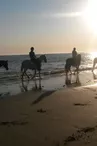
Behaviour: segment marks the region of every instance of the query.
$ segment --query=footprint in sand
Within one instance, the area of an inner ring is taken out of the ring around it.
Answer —
[[[87,106],[89,104],[83,103],[74,103],[74,106]]]
[[[97,99],[97,95],[96,97],[93,98]]]
[[[38,109],[37,112],[44,113],[46,113],[46,110],[44,110],[41,108],[42,109]]]
[[[11,126],[24,125],[28,124],[28,122],[24,122],[16,121],[2,121],[4,122],[0,122],[0,126],[6,126],[10,127]]]
[[[88,143],[91,139],[91,135],[95,134],[94,135],[96,134],[94,133],[97,128],[97,124],[96,126],[90,127],[81,128],[79,129],[74,133],[70,136],[67,137],[64,141],[64,145],[66,145],[70,143],[75,141],[84,140],[85,143]]]

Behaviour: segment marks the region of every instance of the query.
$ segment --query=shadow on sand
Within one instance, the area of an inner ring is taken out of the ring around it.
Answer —
[[[44,98],[49,96],[55,92],[55,90],[51,91],[47,91],[43,93],[43,94],[38,97],[38,99],[37,99],[31,103],[33,104],[31,105],[39,103],[40,101],[44,99]]]
[[[33,101],[31,105],[36,104],[38,103],[46,97],[47,97],[54,93],[56,90],[49,90],[51,91],[46,91],[41,94],[35,101]],[[25,81],[21,80],[21,84],[20,89],[21,87],[21,92],[27,92],[28,90],[29,81],[28,80],[24,82]],[[31,90],[39,91],[38,90],[36,80],[34,82],[34,87],[31,88]],[[42,89],[42,88],[41,87],[41,89]],[[40,90],[40,89],[39,88],[39,90]]]

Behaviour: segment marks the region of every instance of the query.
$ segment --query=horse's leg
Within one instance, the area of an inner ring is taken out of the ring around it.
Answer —
[[[71,84],[71,80],[72,76],[71,73],[68,79],[68,74],[65,79],[65,83],[66,85],[70,85]]]
[[[21,75],[20,76],[23,81],[23,79],[24,69],[22,67],[21,71]]]
[[[36,69],[34,69],[34,74],[32,78],[30,79],[34,79],[36,75]]]
[[[29,82],[30,77],[29,79],[29,77],[26,72],[28,70],[26,69],[25,68],[24,74],[27,76]]]
[[[39,73],[39,89],[41,89],[41,81],[40,70]]]
[[[24,75],[26,75],[28,79],[29,82],[29,77],[26,72],[27,70],[28,69],[24,69],[22,75],[22,82],[23,80]]]
[[[21,77],[22,81],[23,81],[24,72],[23,70]]]
[[[77,72],[76,77],[76,83],[79,83],[79,74]]]
[[[66,69],[65,73],[66,71],[66,77],[68,75],[68,71]]]
[[[94,69],[96,62],[95,64],[95,60],[94,59],[92,71],[92,73]]]
[[[24,85],[23,79],[22,81],[22,86],[24,91],[28,91],[27,86],[28,85]]]
[[[79,66],[76,66],[76,69],[78,75],[79,70]]]
[[[70,74],[70,79],[68,80],[69,82],[69,84],[71,84],[72,78],[72,74]]]
[[[65,66],[65,72],[67,77],[69,69],[67,68],[69,68],[67,62]]]
[[[71,66],[69,64],[68,69],[68,73],[69,71],[71,76],[72,75]]]
[[[37,89],[37,87],[36,76],[35,77],[35,89]]]
[[[70,75],[72,75],[72,72],[70,68]]]

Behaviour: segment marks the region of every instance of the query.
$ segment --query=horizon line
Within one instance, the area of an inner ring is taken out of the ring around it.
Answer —
[[[53,53],[55,52],[51,53],[36,53],[36,55],[40,55],[44,54],[45,55],[58,54],[71,54],[73,52],[60,52],[62,53],[57,52]],[[19,56],[24,55],[22,56],[26,55],[30,55],[28,54],[4,54],[0,55],[0,57],[5,56]],[[92,51],[94,52],[91,51],[85,52],[81,51],[83,52],[79,51],[79,53],[92,53],[97,51]]]

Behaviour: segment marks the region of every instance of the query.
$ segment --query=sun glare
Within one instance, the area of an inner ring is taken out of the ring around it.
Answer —
[[[97,52],[91,52],[91,58],[93,59],[97,57]]]
[[[91,26],[91,30],[92,29],[94,34],[97,34],[97,0],[88,0],[88,5],[84,13],[84,17],[87,22],[90,28]]]

